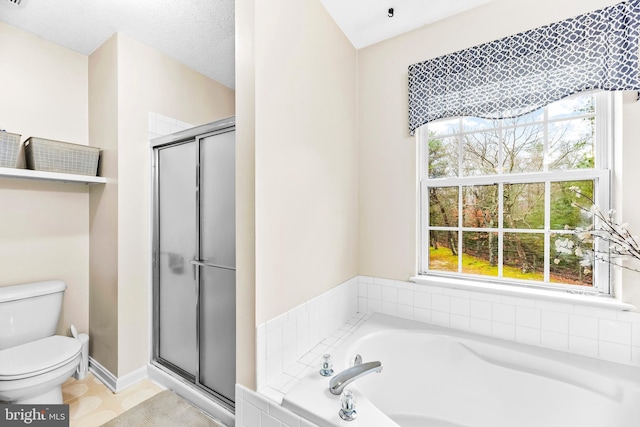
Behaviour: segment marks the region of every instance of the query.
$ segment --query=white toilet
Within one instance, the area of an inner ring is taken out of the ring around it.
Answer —
[[[66,285],[60,281],[45,281],[4,287],[0,287],[0,401],[18,404],[63,404],[61,386],[75,371],[80,361],[82,346],[78,340],[69,337],[54,335],[57,327]]]

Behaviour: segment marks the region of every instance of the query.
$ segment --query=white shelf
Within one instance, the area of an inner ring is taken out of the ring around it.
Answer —
[[[71,174],[37,171],[26,169],[4,168],[0,168],[0,177],[29,179],[53,181],[72,183],[81,183],[89,185],[94,184],[105,184],[107,181],[105,177],[91,176]]]

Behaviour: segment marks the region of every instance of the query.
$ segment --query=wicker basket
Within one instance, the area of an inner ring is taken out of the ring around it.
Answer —
[[[18,157],[20,146],[20,139],[21,135],[0,131],[0,167],[8,167],[13,168],[17,167]]]
[[[27,168],[39,171],[66,173],[83,175],[96,176],[100,149],[96,147],[75,144],[39,138],[31,137],[25,141],[25,155]]]

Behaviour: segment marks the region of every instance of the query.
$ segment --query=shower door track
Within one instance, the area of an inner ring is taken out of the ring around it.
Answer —
[[[235,402],[231,401],[213,390],[200,383],[196,382],[194,376],[169,362],[161,358],[154,358],[151,362],[151,364],[173,378],[179,381],[189,387],[196,390],[201,393],[204,393],[211,398],[217,403],[234,414],[235,411]]]

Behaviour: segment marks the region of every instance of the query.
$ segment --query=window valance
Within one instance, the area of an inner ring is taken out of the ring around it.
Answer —
[[[444,117],[471,116],[486,118],[504,118],[522,115],[572,94],[593,89],[614,90],[640,90],[639,41],[640,19],[640,0],[629,0],[612,6],[559,22],[415,64],[409,66],[409,127],[411,134],[421,125]]]

